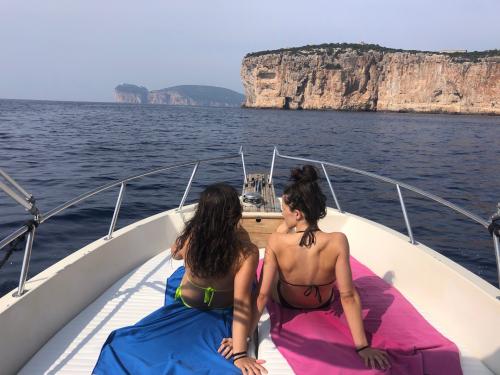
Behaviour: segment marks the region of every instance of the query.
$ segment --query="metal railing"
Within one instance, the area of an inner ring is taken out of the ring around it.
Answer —
[[[24,293],[35,233],[38,226],[59,213],[95,195],[119,185],[119,192],[108,232],[104,239],[108,240],[112,239],[125,193],[127,183],[147,176],[187,166],[194,166],[191,175],[178,208],[178,210],[182,210],[200,163],[204,163],[241,157],[244,179],[245,183],[247,178],[243,150],[241,146],[238,154],[191,161],[162,167],[106,184],[79,196],[53,209],[45,214],[40,213],[36,206],[36,200],[0,168],[0,175],[11,184],[13,189],[0,182],[0,188],[29,211],[33,216],[33,220],[15,231],[0,241],[0,250],[23,235],[27,234],[24,256],[16,295],[20,296]],[[274,149],[268,183],[272,183],[274,168],[276,157],[320,165],[327,181],[331,193],[338,211],[343,213],[335,192],[332,182],[326,170],[326,166],[332,167],[369,177],[381,181],[395,185],[408,233],[410,243],[416,244],[401,190],[403,188],[418,194],[450,208],[487,228],[490,222],[440,197],[399,181],[369,172],[325,161],[289,156],[280,154],[276,146]],[[496,257],[498,278],[500,283],[500,242],[498,236],[493,232],[493,239]]]
[[[106,241],[112,239],[125,193],[127,183],[144,177],[179,168],[194,165],[194,167],[180,203],[178,210],[182,210],[192,185],[193,180],[200,164],[204,163],[237,158],[241,158],[245,182],[246,180],[246,170],[243,151],[241,146],[237,154],[218,157],[202,159],[161,167],[146,172],[108,183],[68,201],[53,209],[45,214],[40,213],[36,207],[35,200],[32,195],[28,193],[11,177],[5,172],[0,169],[0,176],[4,177],[6,181],[12,185],[12,189],[0,181],[0,189],[5,191],[10,197],[20,204],[33,215],[33,220],[18,229],[0,241],[0,250],[23,235],[27,234],[25,249],[19,282],[17,291],[15,295],[20,297],[25,291],[25,284],[27,277],[36,228],[52,217],[73,206],[93,196],[119,185],[120,189],[115,206],[108,233],[104,238]]]
[[[328,166],[372,178],[380,181],[389,183],[395,186],[398,196],[407,230],[410,243],[416,245],[411,225],[406,208],[401,189],[403,188],[441,204],[463,215],[488,229],[492,221],[486,220],[477,215],[470,212],[438,196],[394,179],[382,176],[369,172],[342,165],[319,160],[283,155],[279,153],[277,147],[274,148],[268,183],[272,182],[276,157],[313,164],[320,165],[327,181],[331,193],[336,205],[338,212],[343,213],[334,190],[332,183],[325,167]],[[493,242],[497,266],[497,275],[500,288],[500,238],[494,233],[492,233]],[[497,215],[500,214],[500,206]]]

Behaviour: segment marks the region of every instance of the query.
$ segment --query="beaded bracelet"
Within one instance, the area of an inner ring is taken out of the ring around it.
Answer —
[[[371,347],[369,346],[371,345],[366,345],[362,347],[356,349],[356,352],[359,353],[364,350]]]

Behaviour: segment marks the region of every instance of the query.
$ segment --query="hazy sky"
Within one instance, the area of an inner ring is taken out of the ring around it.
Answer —
[[[124,82],[143,85],[152,90],[180,84],[203,84],[221,86],[242,92],[239,74],[241,60],[247,52],[329,42],[368,42],[396,48],[429,50],[452,49],[482,50],[500,48],[500,0],[343,0],[276,1],[270,0],[197,0],[170,1],[166,0],[67,0],[0,0],[0,98],[102,101],[113,101],[113,87]]]

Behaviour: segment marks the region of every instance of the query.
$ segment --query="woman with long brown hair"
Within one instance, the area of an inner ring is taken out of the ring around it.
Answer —
[[[256,360],[247,355],[247,341],[252,315],[252,283],[258,262],[258,249],[245,239],[238,227],[242,212],[238,195],[235,189],[225,184],[216,184],[208,187],[202,192],[195,212],[172,247],[172,256],[176,259],[184,259],[185,265],[174,272],[167,282],[165,305],[133,326],[120,329],[111,334],[101,352],[94,374],[119,374],[126,373],[143,374],[190,374],[194,373],[213,374],[259,374],[267,372]],[[233,336],[233,356],[229,361],[217,354],[216,348],[223,338]]]

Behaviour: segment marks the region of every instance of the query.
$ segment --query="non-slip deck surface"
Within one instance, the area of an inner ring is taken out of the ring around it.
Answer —
[[[133,324],[163,305],[166,278],[183,262],[179,261],[172,261],[169,255],[169,251],[165,251],[150,260],[121,279],[71,321],[60,331],[24,366],[19,374],[90,374],[98,357],[101,348],[110,332],[115,329]]]

